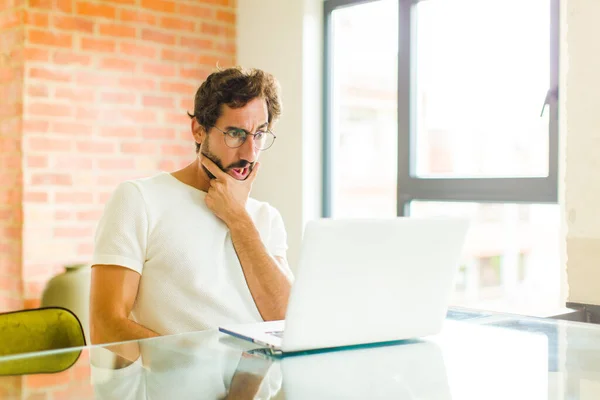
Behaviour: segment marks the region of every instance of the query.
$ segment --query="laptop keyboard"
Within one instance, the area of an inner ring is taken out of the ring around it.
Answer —
[[[283,337],[283,331],[273,331],[271,332],[267,332],[267,334],[272,335],[276,337],[281,338]]]

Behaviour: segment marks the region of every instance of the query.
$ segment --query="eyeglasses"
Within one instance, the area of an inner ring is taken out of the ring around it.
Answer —
[[[227,131],[223,131],[215,126],[213,127],[224,134],[225,144],[231,148],[238,148],[243,145],[249,136],[253,136],[254,141],[254,145],[257,150],[266,150],[272,146],[276,138],[276,137],[270,130],[258,131],[253,134],[242,129],[234,128]]]

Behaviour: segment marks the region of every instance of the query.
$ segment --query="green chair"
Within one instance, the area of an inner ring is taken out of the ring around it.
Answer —
[[[57,307],[49,307],[4,313],[0,313],[0,376],[59,372],[67,369],[75,363],[79,357],[81,351],[66,351],[50,352],[47,354],[29,355],[25,353],[32,353],[86,346],[85,337],[80,321],[70,310]],[[21,357],[13,357],[17,354]]]

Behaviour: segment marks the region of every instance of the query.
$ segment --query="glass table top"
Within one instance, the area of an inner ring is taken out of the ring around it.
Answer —
[[[418,340],[399,342],[393,345],[367,346],[346,350],[332,350],[303,355],[272,357],[265,355],[256,345],[213,331],[196,332],[137,341],[0,358],[0,399],[303,399],[600,399],[600,325],[455,309],[451,309],[440,334]],[[11,369],[23,374],[11,376]]]

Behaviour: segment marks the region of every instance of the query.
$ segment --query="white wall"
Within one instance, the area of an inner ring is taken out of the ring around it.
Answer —
[[[269,202],[281,212],[288,232],[288,258],[292,268],[296,268],[303,229],[307,221],[320,216],[321,181],[321,127],[322,11],[323,5],[322,0],[238,0],[237,61],[240,66],[260,68],[273,74],[279,81],[282,87],[283,115],[274,129],[277,139],[273,147],[261,155],[261,172],[254,185],[252,197]]]
[[[565,138],[564,180],[561,185],[564,190],[564,205],[567,263],[567,276],[569,288],[569,301],[600,305],[600,39],[600,0],[562,0],[563,23],[561,27],[563,40],[561,81],[561,126]]]
[[[321,126],[322,0],[239,0],[238,13],[238,64],[262,68],[272,73],[280,80],[283,90],[284,114],[276,129],[278,135],[277,144],[262,156],[264,163],[252,196],[270,202],[281,211],[288,230],[290,247],[289,258],[292,265],[296,265],[303,228],[306,221],[320,216]],[[560,167],[559,200],[562,204],[563,264],[563,298],[576,302],[600,304],[600,39],[600,0],[561,0],[560,119]]]

